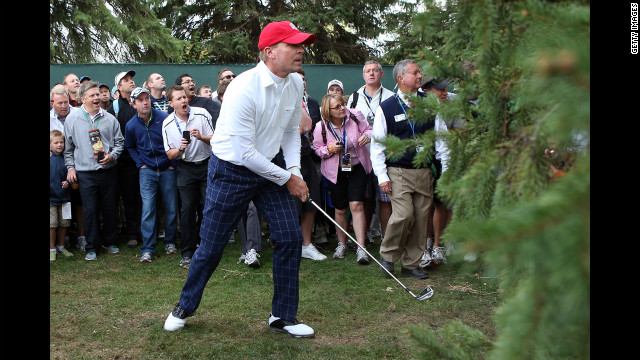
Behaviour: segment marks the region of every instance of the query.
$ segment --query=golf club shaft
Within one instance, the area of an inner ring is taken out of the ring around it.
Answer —
[[[307,200],[313,205],[327,218],[332,222],[353,242],[361,249],[372,259],[389,275],[397,282],[410,294],[415,298],[418,297],[414,294],[405,286],[385,267],[361,245],[330,216],[317,204],[316,204],[309,196]]]

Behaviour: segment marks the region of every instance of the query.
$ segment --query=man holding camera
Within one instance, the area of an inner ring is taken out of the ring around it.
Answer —
[[[180,262],[181,267],[189,264],[192,256],[197,246],[201,219],[206,195],[208,162],[211,155],[210,140],[215,130],[211,127],[212,121],[210,113],[203,108],[190,106],[185,90],[180,85],[172,85],[165,91],[170,106],[175,110],[163,121],[162,130],[164,148],[169,159],[177,161],[176,173],[177,177],[177,185],[181,201],[180,219],[181,229],[181,252],[182,258]]]

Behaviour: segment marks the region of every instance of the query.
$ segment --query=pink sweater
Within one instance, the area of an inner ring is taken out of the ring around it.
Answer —
[[[347,120],[345,125],[347,136],[347,152],[351,153],[352,162],[352,166],[360,162],[368,175],[372,170],[370,154],[366,146],[359,146],[358,140],[362,134],[366,134],[370,139],[372,135],[372,128],[358,109],[347,109]],[[334,184],[337,182],[337,176],[340,163],[340,155],[335,153],[330,153],[326,145],[335,143],[338,139],[336,139],[330,129],[331,124],[323,119],[321,121],[325,122],[327,143],[324,145],[322,134],[322,124],[317,122],[313,134],[313,146],[316,153],[321,159],[321,174]],[[349,117],[350,112],[354,114],[358,120],[358,125]],[[337,135],[342,139],[342,128]]]

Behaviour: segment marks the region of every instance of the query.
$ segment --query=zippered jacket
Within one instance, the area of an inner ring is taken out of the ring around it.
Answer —
[[[151,118],[148,125],[136,114],[126,123],[125,132],[125,146],[138,168],[146,165],[149,169],[162,171],[167,169],[170,166],[176,167],[175,161],[168,158],[164,148],[162,133],[162,126],[164,119],[168,116],[165,112],[152,108]]]

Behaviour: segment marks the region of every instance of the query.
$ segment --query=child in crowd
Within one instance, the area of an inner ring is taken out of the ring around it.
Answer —
[[[56,261],[56,253],[68,256],[74,256],[71,252],[64,248],[64,240],[67,233],[67,229],[70,225],[70,201],[69,184],[67,180],[67,171],[64,160],[63,151],[65,146],[63,133],[58,130],[54,130],[50,132],[50,261]],[[69,211],[68,219],[63,218],[63,206],[68,207]],[[58,244],[56,247],[56,239]]]

